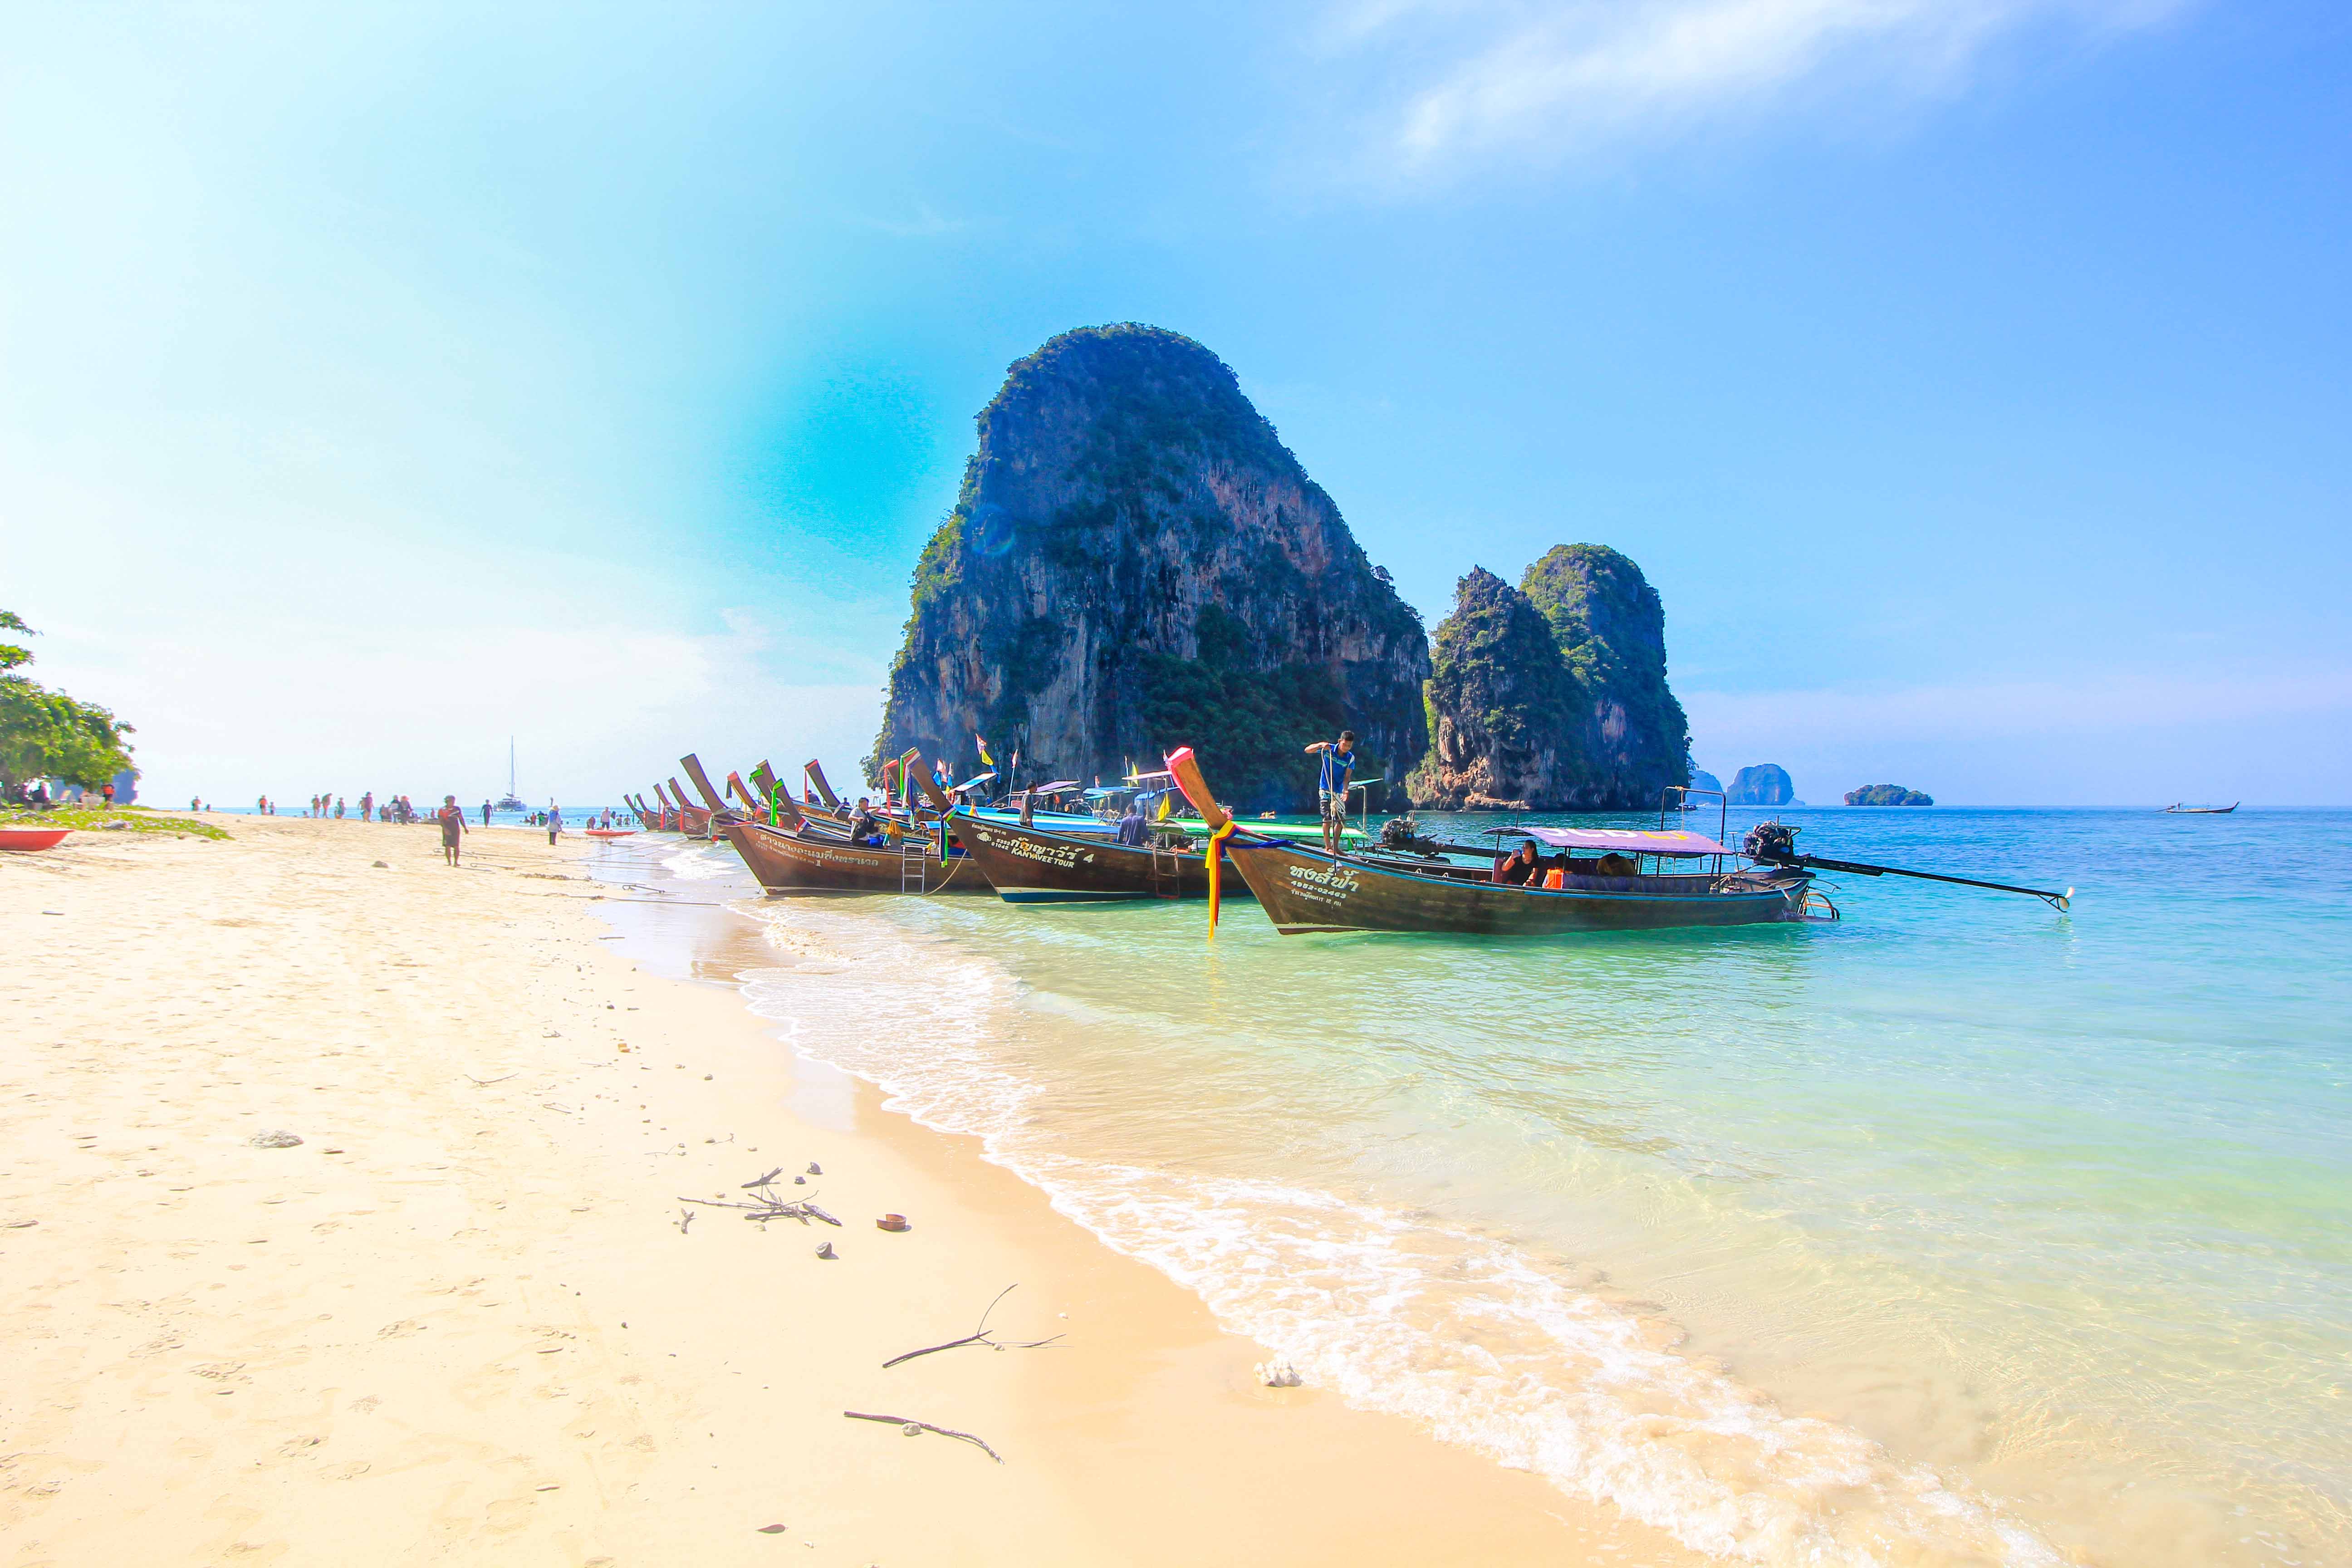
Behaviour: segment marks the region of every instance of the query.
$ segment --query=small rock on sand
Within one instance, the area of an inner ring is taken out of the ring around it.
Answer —
[[[285,1131],[263,1131],[250,1140],[253,1147],[267,1149],[289,1148],[301,1145],[304,1141],[297,1134]]]

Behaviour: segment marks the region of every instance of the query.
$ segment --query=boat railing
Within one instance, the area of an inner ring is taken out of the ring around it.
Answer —
[[[1716,842],[1727,843],[1727,794],[1720,790],[1705,789],[1685,785],[1666,785],[1662,791],[1659,824],[1661,831],[1666,828],[1668,813],[1692,809],[1688,797],[1695,795],[1713,797],[1719,802],[1719,823]],[[1724,856],[1713,857],[1713,869],[1717,876],[1724,872]]]

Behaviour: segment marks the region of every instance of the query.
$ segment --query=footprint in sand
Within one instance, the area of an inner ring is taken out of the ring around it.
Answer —
[[[354,1479],[367,1473],[372,1467],[365,1461],[349,1461],[326,1468],[320,1472],[323,1478],[331,1480],[346,1480]]]

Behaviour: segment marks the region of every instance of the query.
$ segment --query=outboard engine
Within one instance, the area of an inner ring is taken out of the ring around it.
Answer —
[[[1423,856],[1435,856],[1441,851],[1434,841],[1421,837],[1417,834],[1415,823],[1410,816],[1387,818],[1380,831],[1378,844],[1383,849]]]
[[[1748,858],[1760,863],[1790,864],[1795,860],[1794,837],[1800,829],[1796,826],[1777,822],[1766,822],[1752,827],[1746,837],[1743,850]]]

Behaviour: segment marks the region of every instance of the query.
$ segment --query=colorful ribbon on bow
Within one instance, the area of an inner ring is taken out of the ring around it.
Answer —
[[[1229,818],[1210,834],[1206,859],[1208,880],[1208,914],[1209,934],[1213,939],[1218,921],[1221,899],[1221,880],[1220,874],[1223,843],[1234,832],[1235,823]]]

